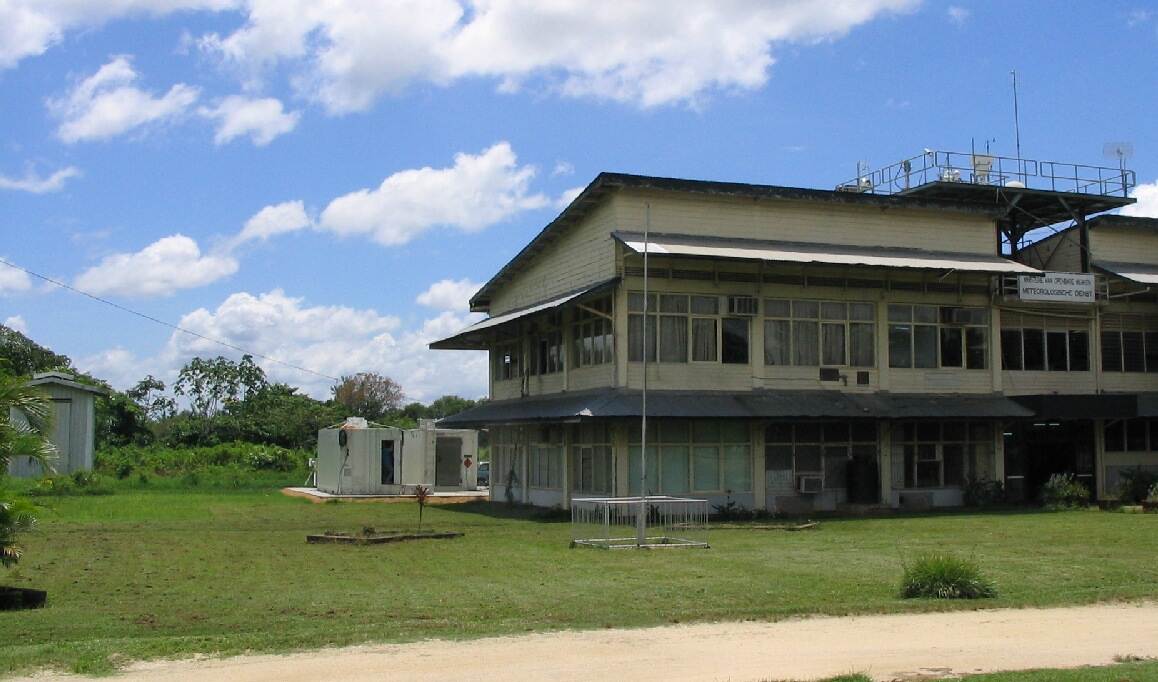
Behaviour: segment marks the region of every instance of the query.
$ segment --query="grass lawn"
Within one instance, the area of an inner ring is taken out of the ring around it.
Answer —
[[[1087,667],[1071,669],[1050,669],[970,675],[956,678],[964,682],[1158,682],[1158,662],[1149,661],[1123,663],[1101,667]],[[848,674],[822,681],[825,682],[873,682],[871,678],[862,674]]]
[[[0,614],[0,673],[48,665],[99,673],[126,659],[209,652],[278,651],[375,641],[402,641],[433,637],[462,638],[540,630],[652,625],[676,622],[778,618],[805,613],[839,614],[1088,603],[1158,597],[1158,516],[1101,512],[955,514],[823,521],[819,529],[794,533],[740,529],[714,531],[711,550],[607,551],[568,548],[569,525],[489,503],[427,508],[425,524],[436,529],[465,531],[465,538],[372,546],[306,545],[304,535],[316,531],[411,528],[416,520],[415,504],[313,503],[271,492],[138,491],[105,496],[51,498],[38,533],[26,537],[27,554],[16,575],[0,573],[0,583],[48,589],[48,609]],[[999,598],[969,603],[898,599],[901,560],[935,548],[974,558],[998,584]]]

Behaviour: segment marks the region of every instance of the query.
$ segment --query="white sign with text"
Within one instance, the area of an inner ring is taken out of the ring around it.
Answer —
[[[1018,280],[1019,297],[1023,300],[1077,303],[1095,303],[1095,275],[1089,274],[1057,272],[1038,275],[1019,275]]]

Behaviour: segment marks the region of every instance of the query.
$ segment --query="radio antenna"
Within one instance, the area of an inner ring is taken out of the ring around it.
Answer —
[[[1015,129],[1015,137],[1016,155],[1019,171],[1022,176],[1022,183],[1026,180],[1022,161],[1020,141],[1019,112],[1017,82],[1017,74],[1015,69],[1011,70]]]

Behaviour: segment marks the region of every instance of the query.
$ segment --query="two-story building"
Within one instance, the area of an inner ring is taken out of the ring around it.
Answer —
[[[490,400],[443,423],[489,429],[493,497],[564,508],[574,496],[639,494],[644,389],[648,419],[646,491],[790,512],[855,505],[958,505],[970,481],[1001,481],[1014,497],[1032,496],[1051,472],[1071,471],[1108,496],[1120,465],[1158,465],[1158,410],[1158,357],[1144,349],[1158,346],[1158,304],[1145,279],[1158,271],[1158,246],[1121,250],[1125,230],[1158,240],[1158,229],[1086,217],[1131,203],[1129,170],[1102,183],[1058,190],[1058,175],[1018,162],[1018,176],[994,169],[991,156],[980,175],[974,155],[963,177],[953,158],[925,155],[829,191],[602,173],[471,299],[471,308],[490,317],[430,347],[486,350],[490,355]],[[1097,273],[1086,299],[1038,300],[1018,289],[1019,276],[1035,282],[1042,269]],[[1022,247],[1027,231],[1072,218],[1077,224],[1065,245]],[[1098,256],[1054,266],[1045,257],[1063,259],[1071,241]],[[1044,189],[1028,185],[1031,177],[1056,183]]]

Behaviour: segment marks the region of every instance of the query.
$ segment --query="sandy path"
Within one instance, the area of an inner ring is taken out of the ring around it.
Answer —
[[[475,682],[491,680],[629,680],[639,681],[808,679],[855,671],[868,673],[880,681],[921,675],[1108,664],[1118,655],[1158,657],[1158,604],[1111,605],[1035,610],[1004,610],[792,620],[773,623],[720,623],[638,629],[551,633],[456,642],[436,640],[411,644],[363,646],[286,655],[259,655],[231,658],[137,663],[116,679],[158,679],[202,682],[207,680],[301,682],[324,680],[458,680]]]

